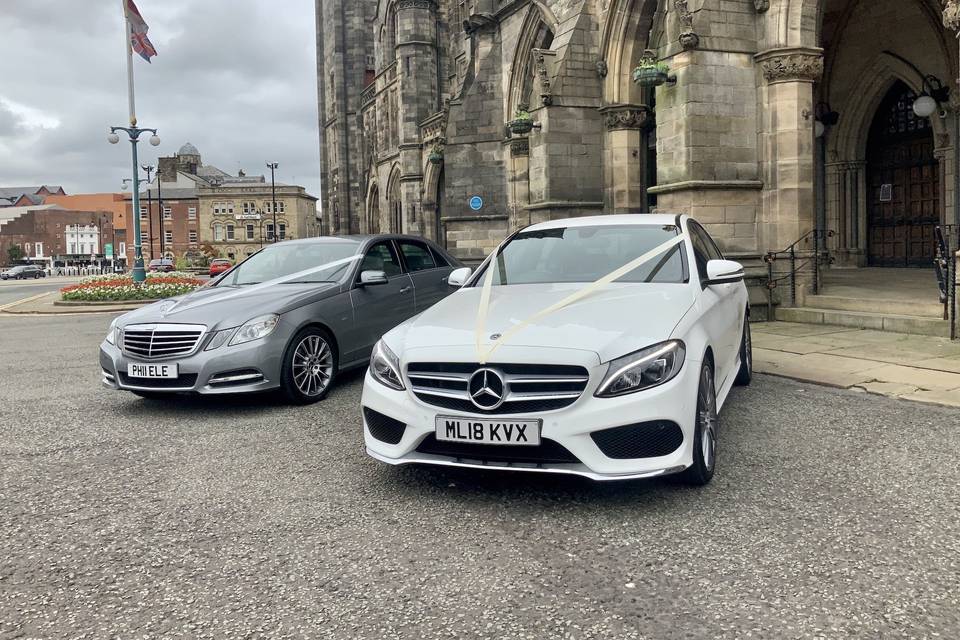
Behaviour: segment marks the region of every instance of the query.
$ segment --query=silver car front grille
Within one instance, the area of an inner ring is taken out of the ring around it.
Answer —
[[[563,365],[494,364],[489,366],[469,363],[410,363],[406,369],[413,393],[422,401],[433,406],[465,412],[498,414],[513,413],[536,413],[563,408],[572,404],[581,396],[589,380],[589,373],[584,367]],[[488,384],[483,383],[485,370]]]
[[[179,324],[141,324],[124,327],[122,337],[123,349],[129,355],[143,359],[161,359],[189,355],[196,349],[206,329],[205,325]]]

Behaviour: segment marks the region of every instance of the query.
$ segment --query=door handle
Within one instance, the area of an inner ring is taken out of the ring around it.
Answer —
[[[404,294],[410,292],[412,287],[408,286],[401,288],[399,292],[400,294]]]

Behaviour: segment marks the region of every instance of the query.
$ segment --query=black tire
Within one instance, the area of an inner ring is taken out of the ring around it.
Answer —
[[[315,403],[325,398],[333,384],[338,373],[338,354],[335,342],[327,331],[316,327],[307,327],[296,334],[287,346],[282,363],[281,380],[281,389],[286,399],[292,403],[303,405]]]
[[[740,367],[737,375],[735,379],[735,384],[739,386],[749,386],[752,380],[752,369],[753,361],[751,332],[749,318],[745,316],[742,339],[740,349]]]
[[[34,279],[39,279],[41,277],[39,272],[38,272],[34,274]]]
[[[713,367],[709,361],[705,360],[701,368],[700,380],[697,396],[693,459],[693,464],[683,472],[680,477],[684,483],[694,486],[705,486],[712,480],[716,466],[716,451],[717,433],[719,429],[719,417],[717,411],[716,394]]]

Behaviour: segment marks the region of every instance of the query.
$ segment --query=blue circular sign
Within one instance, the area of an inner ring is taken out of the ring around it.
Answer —
[[[481,210],[484,204],[483,199],[479,196],[473,196],[469,201],[469,206],[473,211],[477,211]]]

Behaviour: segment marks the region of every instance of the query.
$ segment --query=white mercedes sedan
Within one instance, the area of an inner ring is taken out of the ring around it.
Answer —
[[[716,470],[719,412],[734,385],[750,383],[752,362],[748,298],[742,265],[726,260],[702,225],[684,215],[608,215],[552,221],[527,227],[508,238],[474,273],[466,268],[452,272],[448,283],[460,290],[384,335],[374,349],[362,396],[365,446],[370,456],[393,465],[412,463],[581,475],[598,480],[636,479],[677,473],[693,485],[707,485]]]

